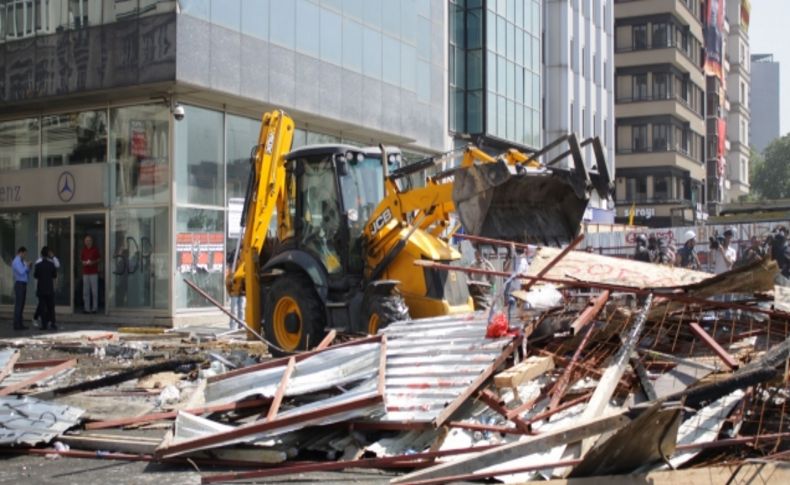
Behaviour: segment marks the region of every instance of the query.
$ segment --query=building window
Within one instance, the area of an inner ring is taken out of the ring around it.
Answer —
[[[37,224],[38,214],[34,212],[27,213],[17,212],[1,212],[0,217],[0,258],[4,267],[4,276],[3,281],[0,285],[0,304],[14,304],[14,287],[11,272],[12,261],[16,256],[17,249],[21,246],[25,246],[28,251],[28,259],[36,260],[37,249]],[[35,284],[27,284],[27,305],[35,304]]]
[[[648,146],[647,133],[647,125],[633,125],[631,129],[632,129],[632,150],[635,152],[643,152],[647,151]]]
[[[667,200],[671,198],[670,190],[671,184],[671,178],[664,176],[654,176],[654,183],[653,198],[660,201]]]
[[[112,197],[116,204],[151,203],[168,203],[170,199],[169,160],[170,155],[169,138],[169,110],[164,104],[149,105],[115,108],[110,111],[110,161],[113,165],[113,173],[114,180]]]
[[[670,91],[669,86],[670,74],[666,73],[653,73],[653,99],[664,100],[670,98]]]
[[[633,25],[633,48],[636,50],[647,49],[648,45],[647,38],[647,28],[645,24],[638,25]]]
[[[647,200],[647,184],[646,177],[639,178],[626,178],[626,201],[643,202]]]
[[[169,288],[171,248],[168,211],[167,207],[159,208],[134,208],[112,209],[111,214],[110,249],[111,257],[110,263],[112,296],[110,300],[112,308],[137,309],[167,309],[169,305]]]
[[[224,233],[224,211],[220,210],[181,208],[177,209],[175,244],[176,248],[176,271],[178,275],[175,286],[176,298],[176,309],[207,307],[211,305],[204,298],[192,290],[181,279],[187,277],[217,300],[222,302],[224,291],[224,268],[225,256]]]
[[[647,74],[635,74],[632,79],[633,87],[632,85],[633,97],[634,100],[643,100],[648,99],[647,78]]]
[[[655,124],[653,127],[652,151],[669,151],[671,148],[670,138],[671,126],[667,124]]]
[[[224,190],[223,141],[223,113],[185,105],[185,118],[175,124],[176,148],[175,179],[178,188],[177,197],[179,203],[220,206],[224,206],[223,194]]]
[[[38,118],[28,118],[28,119],[0,122],[0,171],[7,171],[39,167],[39,150],[40,122]]]
[[[669,33],[669,28],[668,24],[663,23],[653,24],[652,33],[652,48],[662,48],[670,46],[669,41],[670,37],[668,31]]]
[[[107,113],[104,109],[100,111],[88,111],[42,117],[42,154],[46,166],[55,166],[105,162],[107,151]]]

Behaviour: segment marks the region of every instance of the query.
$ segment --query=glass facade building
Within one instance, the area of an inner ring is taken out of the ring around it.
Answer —
[[[450,129],[457,135],[481,136],[507,143],[514,143],[536,149],[541,143],[541,120],[542,106],[541,81],[541,2],[537,0],[451,0],[449,16],[450,30],[449,64],[450,94]]]
[[[14,296],[10,265],[18,246],[27,246],[30,258],[45,244],[54,248],[61,261],[57,301],[60,316],[82,310],[80,254],[84,236],[91,235],[101,253],[99,311],[122,322],[175,324],[226,319],[183,282],[189,278],[221,302],[227,298],[224,282],[229,254],[240,235],[239,220],[250,168],[249,157],[258,139],[261,113],[278,106],[295,118],[294,148],[314,143],[384,144],[401,146],[406,159],[446,150],[450,140],[446,117],[445,40],[447,3],[436,0],[273,1],[265,0],[0,0],[0,311],[9,313]],[[185,116],[179,121],[171,113],[175,102],[184,107]],[[31,286],[28,305],[36,303]]]

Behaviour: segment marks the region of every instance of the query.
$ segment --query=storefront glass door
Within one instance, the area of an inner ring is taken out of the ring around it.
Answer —
[[[83,300],[83,288],[82,267],[80,255],[85,243],[86,236],[90,236],[95,247],[99,250],[100,258],[98,280],[98,313],[104,313],[105,300],[106,240],[106,212],[78,212],[76,213],[45,213],[40,216],[40,233],[39,246],[35,249],[36,259],[40,256],[41,248],[46,245],[59,260],[58,276],[55,285],[56,290],[55,297],[56,304],[62,312],[82,311],[84,307]]]

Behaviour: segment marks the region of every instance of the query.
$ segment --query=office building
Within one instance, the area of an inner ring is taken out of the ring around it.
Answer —
[[[261,112],[280,106],[296,120],[295,145],[339,141],[398,145],[414,156],[445,151],[451,144],[447,119],[447,2],[442,0],[355,0],[337,1],[222,0],[6,0],[0,3],[0,309],[8,314],[14,298],[10,264],[18,246],[28,246],[31,256],[45,243],[54,249],[62,264],[57,293],[58,314],[81,311],[80,252],[84,235],[92,235],[101,252],[100,301],[104,321],[174,324],[219,318],[215,309],[182,281],[188,277],[222,302],[227,251],[233,248],[239,233],[238,208],[246,187],[251,149],[257,142]],[[523,32],[539,32],[538,2],[521,2],[522,20],[505,21],[507,11],[487,9],[493,30],[482,56],[490,67],[484,90],[467,85],[471,99],[478,96],[477,131],[494,137],[515,138],[514,127],[529,124],[519,139],[525,144],[538,145],[539,94],[539,36]],[[172,116],[176,104],[184,108],[183,120]],[[518,80],[530,87],[516,92]],[[36,303],[31,288],[28,305]]]
[[[703,115],[705,80],[701,66],[701,53],[703,42],[703,26],[700,20],[704,4],[697,0],[680,0],[669,2],[658,2],[651,0],[634,0],[614,3],[615,35],[616,191],[617,222],[628,222],[632,213],[635,224],[657,227],[692,224],[704,218],[704,184],[706,173],[704,161],[705,122]]]
[[[492,151],[514,146],[527,150],[539,148],[542,144],[541,87],[541,0],[450,0],[448,69],[449,83],[449,127],[458,147],[473,142]]]
[[[615,116],[614,107],[614,0],[593,0],[585,2],[566,0],[545,0],[544,5],[544,99],[545,138],[546,144],[568,133],[575,133],[582,139],[597,136],[601,139],[610,174],[615,174],[614,131]],[[585,220],[597,223],[614,223],[614,208],[594,194]],[[584,159],[593,164],[594,157],[591,146],[586,146]]]
[[[780,127],[780,67],[779,62],[775,61],[772,54],[756,54],[751,56],[751,77],[750,104],[752,113],[760,114],[751,118],[749,126],[749,138],[751,146],[761,154],[773,140],[781,136]]]
[[[726,50],[728,69],[726,90],[728,99],[727,132],[726,175],[724,197],[724,203],[737,202],[739,198],[748,195],[750,186],[749,175],[750,150],[749,129],[751,114],[749,102],[751,89],[749,39],[748,31],[750,12],[750,3],[746,0],[731,0],[726,3],[729,22],[729,32],[726,45]]]

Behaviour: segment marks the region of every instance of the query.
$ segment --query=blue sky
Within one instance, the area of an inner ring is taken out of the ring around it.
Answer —
[[[752,7],[749,31],[751,53],[756,54],[770,53],[774,55],[774,60],[780,62],[780,134],[785,135],[790,129],[790,0],[751,0]],[[759,113],[751,112],[752,117],[759,116]]]

